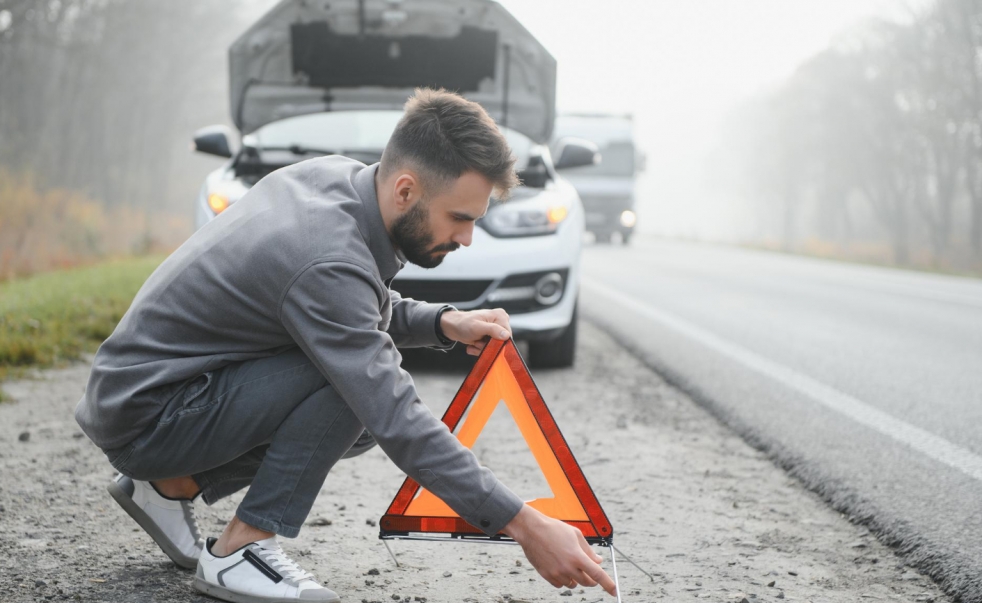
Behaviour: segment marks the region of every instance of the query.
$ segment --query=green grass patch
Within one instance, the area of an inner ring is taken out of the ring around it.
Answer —
[[[82,353],[93,351],[111,334],[145,280],[166,256],[156,255],[116,260],[84,268],[50,272],[0,283],[0,381],[21,374],[28,367],[51,367],[79,358]]]

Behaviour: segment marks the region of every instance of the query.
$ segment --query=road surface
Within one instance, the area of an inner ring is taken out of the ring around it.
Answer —
[[[967,601],[982,602],[982,281],[839,263],[743,249],[638,238],[630,247],[596,245],[585,249],[581,312],[686,391],[844,512],[869,525],[887,542],[896,545],[909,561],[934,577],[948,592]]]
[[[617,562],[624,603],[660,601],[874,603],[880,601],[952,603],[930,580],[907,567],[863,526],[852,525],[724,426],[591,325],[582,324],[575,368],[534,372],[535,380],[613,525],[617,546],[653,575],[650,580],[620,557]],[[3,383],[14,402],[0,404],[0,538],[6,553],[0,560],[0,602],[44,603],[48,601],[210,603],[191,588],[193,572],[177,569],[108,495],[104,488],[114,473],[102,453],[81,434],[72,413],[90,370],[86,362],[40,373],[34,379]],[[378,538],[377,522],[403,481],[403,473],[377,448],[358,458],[338,463],[329,476],[298,539],[282,539],[285,551],[349,603],[616,603],[596,589],[556,590],[536,575],[518,547],[475,543],[392,542],[401,567],[396,567]],[[475,454],[521,497],[549,496],[548,487],[515,423],[501,404],[474,445]],[[441,415],[465,377],[463,371],[408,365],[423,400]],[[204,535],[217,536],[243,496],[241,492],[210,507],[195,505]]]

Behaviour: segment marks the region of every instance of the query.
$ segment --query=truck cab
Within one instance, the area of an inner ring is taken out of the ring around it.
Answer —
[[[625,245],[630,240],[637,222],[635,210],[635,177],[644,170],[645,157],[636,149],[632,115],[594,114],[562,114],[557,117],[551,145],[553,156],[560,156],[565,145],[574,140],[585,139],[597,145],[603,160],[597,164],[565,169],[561,173],[576,189],[582,201],[585,211],[585,228],[593,233],[597,242],[608,243],[617,235]]]

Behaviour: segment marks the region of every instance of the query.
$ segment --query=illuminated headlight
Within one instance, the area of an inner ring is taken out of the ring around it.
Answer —
[[[569,214],[568,206],[552,195],[540,195],[532,199],[507,202],[492,207],[484,218],[478,223],[493,236],[502,237],[533,236],[554,233]]]
[[[226,209],[233,203],[239,200],[249,189],[239,180],[218,181],[207,193],[206,201],[209,208],[216,216]]]
[[[225,210],[230,204],[228,197],[218,193],[210,193],[207,200],[209,207],[216,215]]]
[[[636,215],[633,211],[629,210],[624,210],[620,216],[620,223],[623,227],[627,228],[631,228],[635,226],[637,220]]]

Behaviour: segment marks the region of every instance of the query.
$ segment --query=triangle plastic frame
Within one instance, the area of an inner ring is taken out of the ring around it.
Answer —
[[[589,543],[607,546],[612,542],[613,530],[611,525],[532,378],[513,341],[494,340],[488,343],[475,365],[464,381],[442,419],[451,432],[455,431],[499,357],[503,358],[518,384],[537,425],[586,515],[586,520],[571,520],[559,518],[580,530]],[[431,539],[426,535],[440,535],[444,538],[481,539],[496,541],[510,540],[506,535],[500,534],[489,537],[460,517],[405,515],[421,486],[408,476],[379,522],[380,539]]]

